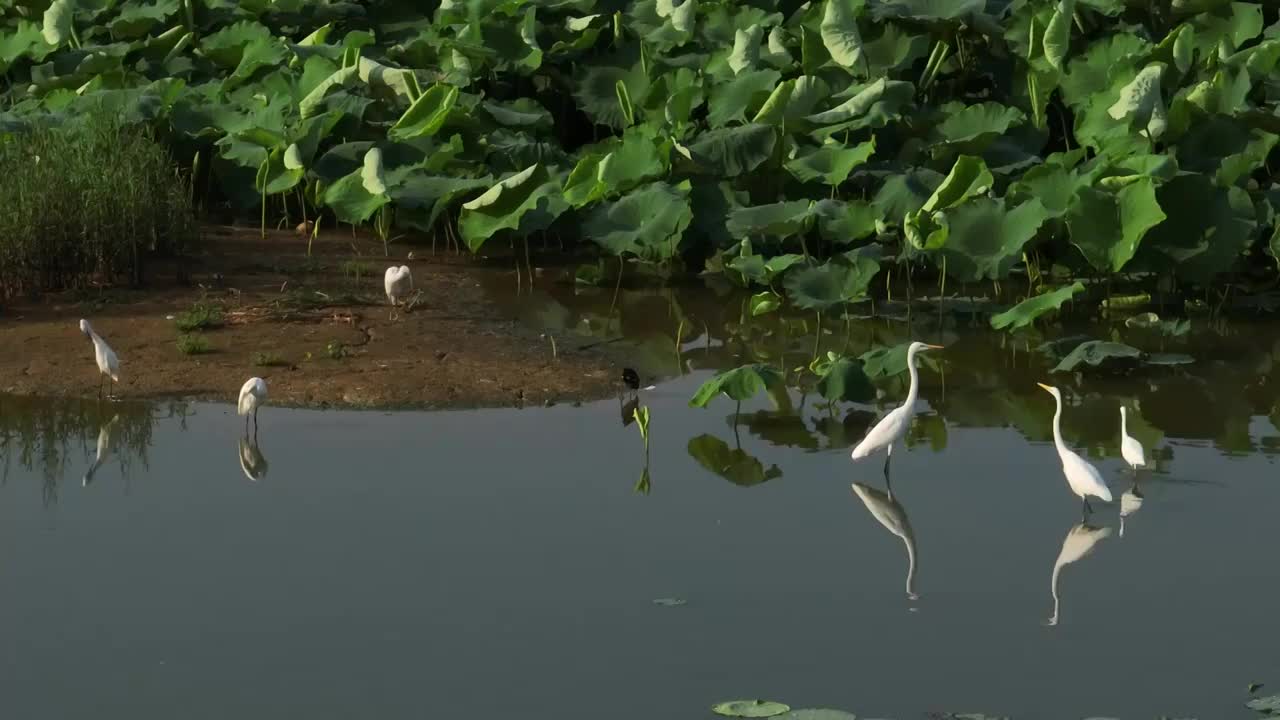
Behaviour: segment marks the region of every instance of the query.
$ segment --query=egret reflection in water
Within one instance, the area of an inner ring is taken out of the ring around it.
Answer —
[[[1119,536],[1124,538],[1125,530],[1125,518],[1135,513],[1141,508],[1144,498],[1136,480],[1130,489],[1123,493],[1120,499],[1120,510],[1119,515],[1120,519]]]
[[[852,483],[852,489],[874,518],[893,534],[902,540],[906,548],[908,565],[906,579],[906,594],[909,599],[915,600],[919,597],[914,588],[914,583],[917,566],[917,557],[915,536],[904,508],[892,495],[892,491],[883,492],[861,483]]]
[[[82,480],[82,486],[86,487],[93,479],[94,474],[109,457],[113,451],[120,420],[119,414],[115,414],[110,420],[100,426],[97,442],[94,462],[86,472]]]
[[[268,470],[268,463],[259,446],[255,432],[253,438],[246,434],[240,438],[238,448],[240,466],[247,479],[256,482],[265,478]]]
[[[1063,542],[1061,550],[1054,565],[1051,578],[1051,594],[1053,598],[1053,613],[1047,624],[1054,627],[1059,623],[1060,613],[1060,602],[1058,585],[1061,572],[1064,567],[1081,559],[1092,553],[1099,542],[1111,535],[1112,531],[1109,527],[1095,527],[1083,522],[1070,529]]]

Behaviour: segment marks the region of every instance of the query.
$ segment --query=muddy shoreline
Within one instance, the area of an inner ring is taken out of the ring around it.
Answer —
[[[536,330],[509,317],[480,288],[483,275],[501,273],[514,280],[514,269],[418,246],[393,246],[387,259],[378,241],[338,232],[317,238],[308,259],[306,241],[289,232],[270,233],[264,240],[257,230],[213,227],[205,229],[201,253],[189,266],[190,285],[179,285],[165,268],[152,269],[147,289],[98,288],[54,294],[0,305],[0,393],[62,397],[96,397],[99,380],[90,341],[78,331],[78,319],[87,318],[120,356],[121,380],[114,393],[122,399],[183,399],[233,402],[244,380],[256,375],[268,380],[271,405],[287,407],[373,409],[453,409],[547,405],[597,400],[617,394],[621,364],[605,343],[583,348],[562,342],[555,346]],[[205,341],[208,353],[184,354],[178,347],[177,318],[199,303],[222,310],[218,326],[188,333]],[[382,289],[382,273],[392,263],[410,266],[415,288],[410,304],[393,319]]]

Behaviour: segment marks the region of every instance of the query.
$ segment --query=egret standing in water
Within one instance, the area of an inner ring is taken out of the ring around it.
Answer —
[[[409,266],[402,265],[398,267],[392,266],[387,269],[384,276],[384,289],[392,308],[390,319],[394,319],[396,306],[405,300],[412,289],[412,278]]]
[[[1139,468],[1145,466],[1144,452],[1141,444],[1127,433],[1127,426],[1126,409],[1122,404],[1120,408],[1121,426],[1121,453],[1123,458],[1136,474]]]
[[[889,466],[893,444],[904,437],[915,414],[915,405],[918,394],[918,373],[916,363],[916,354],[927,349],[943,349],[938,345],[932,345],[920,342],[912,342],[907,353],[907,363],[910,379],[910,383],[907,397],[903,405],[891,411],[875,425],[852,451],[851,458],[857,460],[867,457],[883,449],[886,453],[884,472],[887,480],[889,476]]]
[[[260,405],[265,404],[267,397],[267,386],[264,380],[258,377],[251,377],[241,388],[238,400],[238,414],[246,417],[245,434],[248,435],[249,416],[251,413],[253,417],[255,436],[258,428],[257,412]]]
[[[1112,495],[1096,468],[1076,453],[1067,447],[1063,440],[1061,432],[1062,399],[1060,391],[1055,387],[1040,383],[1036,383],[1055,398],[1056,408],[1053,420],[1054,441],[1062,463],[1062,470],[1071,490],[1083,500],[1082,517],[1085,512],[1093,512],[1087,498],[1094,496],[1105,502],[1112,502]]]
[[[94,346],[95,360],[100,373],[99,400],[102,400],[103,388],[103,377],[109,377],[113,383],[119,382],[119,360],[116,354],[108,345],[103,338],[94,331],[87,320],[80,319],[80,330],[90,338]]]

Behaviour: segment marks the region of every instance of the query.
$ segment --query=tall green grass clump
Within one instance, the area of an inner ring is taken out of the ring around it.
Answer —
[[[60,124],[35,126],[25,131],[0,136],[0,177],[5,178],[0,194],[0,296],[82,287],[95,280],[110,283],[125,280],[136,287],[142,283],[147,262],[154,257],[182,257],[194,244],[197,234],[188,181],[178,170],[167,151],[148,128],[128,124],[106,113],[94,112]]]

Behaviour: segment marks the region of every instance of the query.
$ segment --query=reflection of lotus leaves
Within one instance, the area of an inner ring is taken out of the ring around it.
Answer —
[[[745,426],[752,435],[759,437],[774,446],[789,447],[796,447],[807,450],[816,450],[819,445],[817,439],[811,434],[802,417],[793,413],[758,411],[754,413],[738,415],[737,423]],[[728,419],[731,424],[735,421],[731,414]]]
[[[689,440],[688,453],[704,468],[737,485],[746,486],[756,485],[782,476],[782,471],[775,465],[765,469],[760,461],[740,449],[732,449],[723,441],[709,434],[703,434]]]

